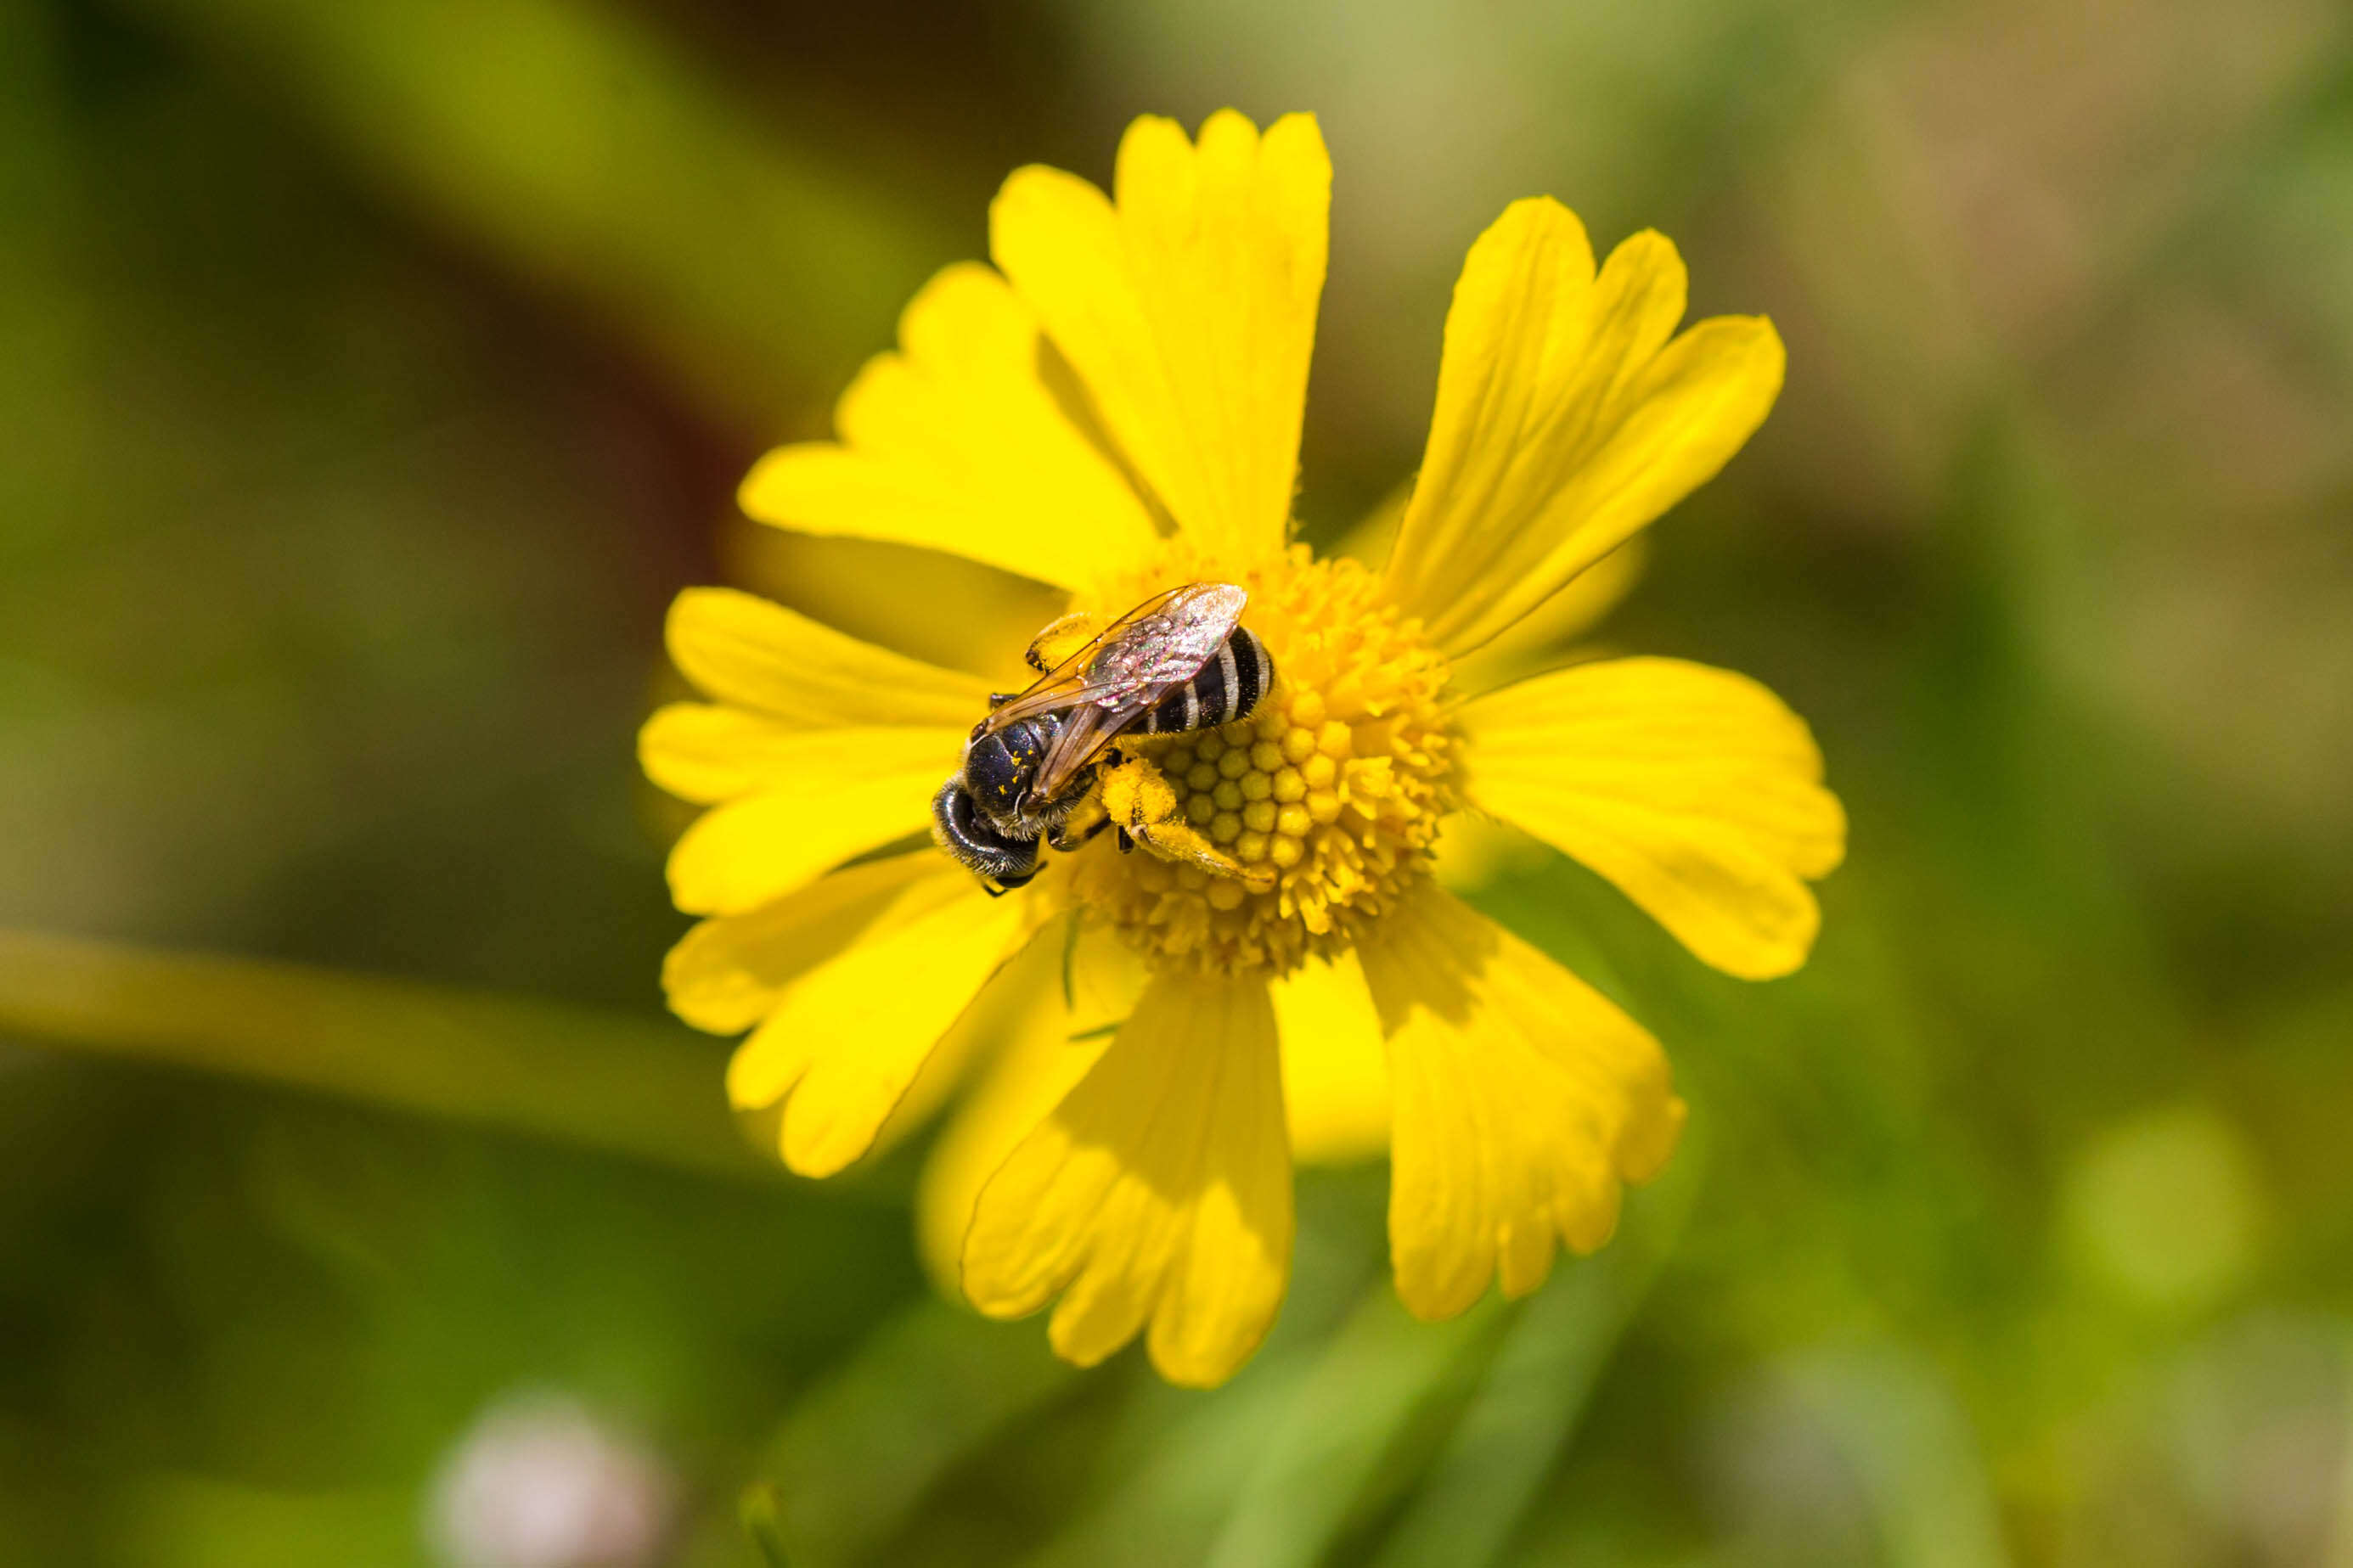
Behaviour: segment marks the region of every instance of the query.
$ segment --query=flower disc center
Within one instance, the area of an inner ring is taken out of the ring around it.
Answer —
[[[1252,893],[1240,881],[1159,859],[1142,847],[1122,855],[1106,835],[1075,858],[1076,896],[1155,960],[1220,971],[1296,968],[1310,953],[1343,951],[1429,863],[1441,816],[1452,807],[1451,744],[1442,700],[1447,664],[1393,607],[1378,603],[1373,574],[1350,559],[1315,561],[1297,547],[1281,563],[1239,577],[1252,595],[1242,620],[1267,643],[1276,668],[1274,686],[1250,717],[1217,728],[1132,743],[1168,780],[1190,825],[1243,864],[1274,868],[1273,889]],[[1172,563],[1137,581],[1129,603],[1188,574],[1188,563]],[[1226,575],[1208,569],[1189,572],[1198,580]]]

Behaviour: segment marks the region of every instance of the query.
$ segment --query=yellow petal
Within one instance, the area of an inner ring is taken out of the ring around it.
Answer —
[[[741,709],[678,701],[657,710],[638,731],[639,764],[650,781],[670,794],[695,804],[709,804],[745,794],[762,778],[788,769],[791,761],[810,747],[807,730]]]
[[[1783,975],[1803,963],[1819,927],[1819,910],[1806,881],[1827,875],[1843,857],[1844,816],[1837,798],[1821,786],[1822,759],[1804,722],[1759,683],[1732,673],[1676,659],[1630,658],[1578,665],[1492,692],[1461,710],[1468,799],[1600,872],[1709,964],[1746,979]]]
[[[991,208],[991,254],[1075,370],[1123,453],[1193,542],[1237,572],[1278,552],[1286,539],[1317,305],[1325,268],[1330,165],[1314,120],[1301,114],[1280,119],[1262,137],[1248,120],[1228,110],[1208,120],[1196,147],[1172,121],[1139,118],[1124,137],[1115,169],[1116,206],[1087,181],[1036,165],[1011,175]]]
[[[702,920],[669,952],[662,968],[662,984],[670,1007],[684,1022],[712,1033],[735,1033],[751,1027],[769,1015],[790,981],[846,948],[911,882],[930,877],[936,870],[923,855],[908,855],[851,868],[749,913]]]
[[[1076,914],[1065,914],[997,974],[966,1021],[994,1034],[980,1048],[996,1054],[931,1151],[916,1199],[919,1238],[924,1261],[944,1290],[958,1292],[962,1252],[980,1191],[987,1180],[1083,1077],[1107,1046],[1113,1031],[1133,1010],[1149,978],[1139,954],[1107,926],[1082,921],[1071,931]]]
[[[733,772],[672,745],[672,724],[648,726],[645,766],[657,783],[706,790],[719,784],[750,781],[753,789],[711,809],[691,825],[671,849],[667,869],[673,901],[681,911],[695,914],[741,913],[800,888],[831,867],[928,827],[931,796],[957,765],[963,730],[893,729],[810,732],[796,755],[749,759]]]
[[[1170,1382],[1206,1387],[1229,1377],[1264,1337],[1283,1296],[1293,1235],[1293,1209],[1274,1019],[1262,979],[1166,973],[1157,977],[1090,1072],[983,1186],[963,1254],[963,1284],[973,1304],[992,1316],[1020,1317],[1061,1296],[1049,1330],[1056,1352],[1083,1366],[1101,1362],[1146,1327],[1151,1361]]]
[[[1646,540],[1638,534],[1581,572],[1532,612],[1457,662],[1452,678],[1457,690],[1478,692],[1558,663],[1563,647],[1592,632],[1631,593],[1648,567]],[[1413,489],[1410,482],[1391,492],[1337,542],[1333,551],[1378,568],[1390,558]]]
[[[673,984],[673,1005],[691,1018],[734,1018],[757,1002],[765,1003],[765,1021],[735,1050],[725,1083],[731,1104],[749,1110],[785,1101],[778,1147],[788,1168],[811,1177],[832,1174],[864,1153],[938,1042],[986,982],[1034,929],[1035,907],[1025,900],[990,899],[972,876],[941,858],[923,854],[852,868],[782,907],[735,921],[710,923],[697,951],[675,953],[665,977]]]
[[[639,733],[639,762],[649,779],[668,793],[698,804],[712,804],[765,789],[792,787],[809,770],[813,754],[857,752],[872,759],[896,754],[909,756],[934,770],[942,757],[954,761],[966,731],[963,729],[865,728],[817,729],[733,707],[681,701],[664,706],[650,716]]]
[[[744,480],[738,500],[749,516],[801,531],[885,541],[947,551],[1046,582],[1073,587],[1134,564],[1155,542],[1150,517],[1130,483],[1064,410],[1069,390],[1053,386],[1036,318],[995,272],[967,262],[944,269],[916,296],[901,318],[900,350],[871,359],[839,402],[835,421],[840,441],[791,445],[767,454]]]
[[[1648,565],[1647,539],[1639,533],[1587,568],[1533,611],[1455,663],[1452,677],[1457,691],[1479,692],[1562,664],[1572,644],[1585,640],[1635,588]]]
[[[1684,269],[1672,245],[1655,233],[1637,234],[1617,248],[1597,279],[1583,226],[1560,204],[1545,197],[1516,203],[1475,243],[1458,283],[1447,324],[1436,407],[1425,458],[1386,575],[1392,596],[1451,654],[1464,653],[1497,636],[1716,472],[1761,422],[1779,390],[1785,360],[1778,336],[1763,318],[1713,318],[1668,341],[1684,309]]]
[[[1388,1038],[1394,1120],[1389,1230],[1398,1292],[1409,1309],[1425,1320],[1449,1317],[1472,1306],[1498,1275],[1506,1297],[1532,1292],[1549,1273],[1556,1238],[1580,1253],[1599,1248],[1615,1227],[1622,1183],[1644,1180],[1662,1167],[1680,1131],[1684,1108],[1672,1093],[1668,1065],[1655,1040],[1588,985],[1428,881],[1384,918],[1376,939],[1361,948],[1365,972]]]
[[[650,718],[639,735],[641,763],[654,783],[691,802],[722,804],[694,823],[672,848],[668,869],[674,902],[688,913],[737,914],[785,895],[847,859],[926,828],[931,795],[955,767],[971,722],[987,710],[986,683],[865,644],[770,602],[728,589],[692,589],[681,594],[670,612],[669,644],[673,659],[692,682],[722,702],[670,704]]]
[[[987,711],[987,687],[978,677],[938,668],[868,644],[754,595],[718,587],[681,591],[670,608],[667,629],[668,650],[680,669],[702,693],[808,729],[904,725],[967,728]]]
[[[1368,1158],[1388,1149],[1390,1112],[1387,1068],[1378,1016],[1374,1012],[1359,963],[1352,952],[1332,960],[1314,959],[1273,986],[1273,1002],[1281,1034],[1283,1094],[1293,1158],[1303,1163],[1340,1163]]]

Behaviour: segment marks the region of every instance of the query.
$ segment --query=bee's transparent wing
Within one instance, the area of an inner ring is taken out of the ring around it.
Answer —
[[[1039,769],[1032,790],[1040,798],[1051,799],[1109,741],[1174,689],[1196,677],[1230,635],[1247,601],[1247,591],[1232,584],[1201,583],[1173,588],[1137,605],[1027,690],[999,707],[973,731],[976,739],[1045,712],[1060,711],[1065,721]]]
[[[972,732],[976,740],[1038,714],[1086,705],[1110,710],[1145,710],[1166,693],[1193,678],[1212,658],[1238,622],[1247,592],[1232,584],[1194,584],[1166,591],[1127,613],[1029,688],[997,708]]]

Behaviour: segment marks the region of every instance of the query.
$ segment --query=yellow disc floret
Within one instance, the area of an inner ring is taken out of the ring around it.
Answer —
[[[1287,973],[1312,952],[1342,950],[1416,878],[1426,874],[1440,816],[1453,806],[1443,658],[1423,640],[1419,626],[1377,599],[1376,576],[1353,560],[1313,561],[1303,547],[1275,564],[1239,576],[1174,562],[1145,581],[1113,585],[1104,597],[1137,600],[1174,581],[1238,579],[1251,594],[1242,620],[1265,641],[1276,665],[1275,685],[1249,717],[1208,731],[1129,742],[1122,748],[1157,773],[1146,790],[1123,780],[1132,793],[1164,802],[1164,783],[1188,843],[1206,838],[1208,852],[1164,858],[1151,840],[1123,855],[1105,835],[1076,858],[1076,896],[1156,962],[1224,971],[1261,968]]]

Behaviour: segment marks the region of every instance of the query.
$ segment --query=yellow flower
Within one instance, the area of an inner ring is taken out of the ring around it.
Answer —
[[[726,1085],[738,1108],[767,1108],[784,1163],[810,1176],[837,1173],[935,1100],[980,1045],[996,1054],[931,1158],[920,1214],[927,1256],[986,1313],[1017,1317],[1057,1302],[1049,1334],[1060,1354],[1091,1364],[1145,1332],[1155,1365],[1176,1383],[1216,1384],[1249,1357],[1280,1308],[1292,1244],[1292,1162],[1390,1152],[1392,1258],[1405,1304],[1432,1319],[1541,1283],[1556,1247],[1598,1248],[1614,1227],[1621,1187],[1660,1169],[1684,1117],[1657,1041],[1587,984],[1442,889],[1428,872],[1442,818],[1466,807],[1506,820],[1599,871],[1710,964],[1744,977],[1782,975],[1804,961],[1819,921],[1809,886],[1841,858],[1844,821],[1803,721],[1746,678],[1662,658],[1592,661],[1482,691],[1452,676],[1725,463],[1764,417],[1782,382],[1783,348],[1763,319],[1713,318],[1681,332],[1685,272],[1665,238],[1637,234],[1597,267],[1577,218],[1551,199],[1517,202],[1474,244],[1454,293],[1427,454],[1384,567],[1314,558],[1289,541],[1297,452],[1325,252],[1330,165],[1314,120],[1293,115],[1265,132],[1226,111],[1191,141],[1170,121],[1139,119],[1120,145],[1113,195],[1042,166],[1016,172],[991,207],[991,267],[953,266],[924,289],[839,405],[837,439],[769,453],[742,487],[747,512],[783,528],[947,550],[1065,589],[1073,606],[1110,616],[1186,581],[1239,582],[1278,670],[1274,689],[1243,721],[1142,746],[1188,820],[1254,873],[1251,884],[1093,840],[1000,898],[923,838],[931,798],[987,703],[983,681],[872,647],[746,594],[683,593],[668,626],[673,659],[709,700],[667,706],[644,729],[644,766],[663,788],[709,807],[675,847],[669,875],[678,907],[705,918],[669,956],[663,981],[677,1013],[706,1030],[745,1031]]]

